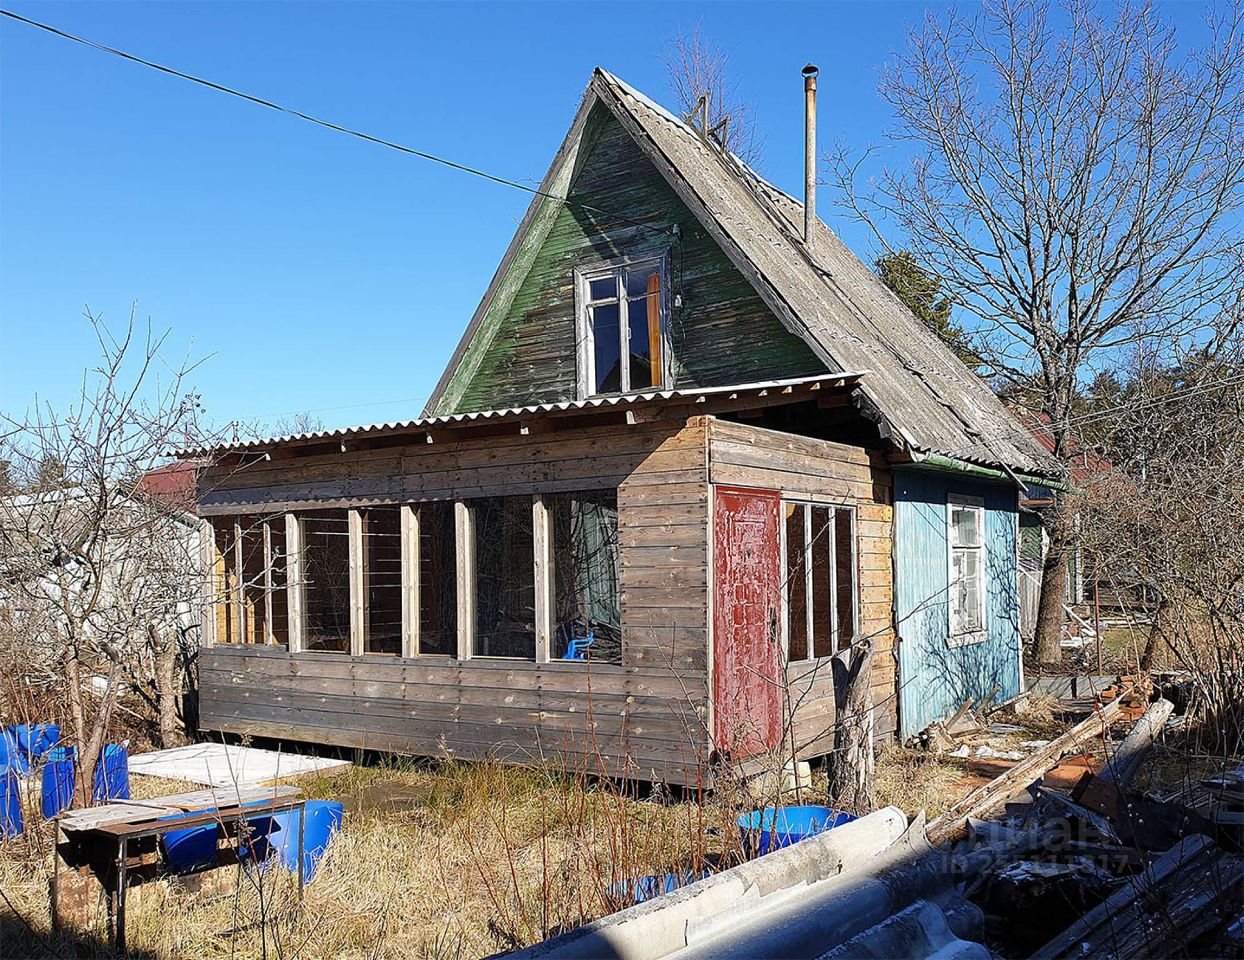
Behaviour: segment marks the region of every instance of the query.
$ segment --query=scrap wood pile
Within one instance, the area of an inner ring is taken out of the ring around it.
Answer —
[[[1132,682],[1117,689],[1089,717],[1019,760],[996,778],[972,791],[929,825],[928,838],[947,851],[963,895],[985,911],[993,951],[1008,957],[1056,958],[1117,957],[1237,957],[1244,954],[1241,932],[1244,926],[1244,767],[1162,796],[1136,791],[1131,783],[1173,712],[1173,703],[1162,698],[1135,709],[1146,688]],[[1136,718],[1128,734],[1111,749],[1105,767],[1098,773],[1086,772],[1067,796],[1042,782],[1063,756],[1104,739],[1111,723]],[[970,710],[949,719],[938,733],[964,739],[971,724]]]

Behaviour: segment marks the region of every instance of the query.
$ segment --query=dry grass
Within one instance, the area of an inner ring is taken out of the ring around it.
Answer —
[[[439,763],[356,768],[342,775],[302,783],[312,797],[337,798],[347,805],[346,825],[334,841],[300,907],[289,876],[275,871],[243,878],[238,894],[214,899],[173,890],[166,883],[148,884],[131,904],[127,939],[134,954],[153,957],[429,958],[478,956],[536,941],[558,930],[602,915],[619,905],[606,894],[610,886],[629,877],[675,869],[699,869],[735,843],[733,831],[722,828],[734,816],[724,805],[644,800],[611,785],[542,771],[483,764]],[[0,847],[0,889],[34,933],[28,933],[9,913],[0,926],[0,956],[109,956],[103,947],[48,936],[49,833],[45,826]],[[193,788],[180,783],[133,778],[136,796],[150,796]]]
[[[875,787],[878,806],[892,805],[899,807],[910,817],[924,810],[930,819],[944,811],[963,791],[955,789],[965,776],[963,764],[917,749],[909,749],[896,745],[886,745],[880,752],[877,760]]]

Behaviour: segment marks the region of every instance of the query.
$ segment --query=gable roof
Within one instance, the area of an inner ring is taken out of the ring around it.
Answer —
[[[786,329],[805,341],[831,371],[868,370],[859,387],[864,401],[893,440],[916,456],[932,453],[980,464],[1004,466],[1041,474],[1057,474],[1058,466],[1015,420],[986,384],[973,374],[898,299],[818,218],[811,251],[802,243],[802,204],[762,179],[736,158],[706,143],[691,127],[610,73],[597,68],[569,133],[424,411],[433,412],[463,363],[467,348],[495,307],[503,308],[526,269],[523,260],[539,242],[539,221],[569,193],[586,117],[599,102],[609,109],[730,259],[748,279]]]

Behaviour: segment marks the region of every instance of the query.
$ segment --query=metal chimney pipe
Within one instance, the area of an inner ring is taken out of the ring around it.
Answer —
[[[805,91],[805,173],[804,196],[804,242],[806,247],[812,248],[816,215],[816,96],[818,69],[814,64],[808,64],[802,69]]]

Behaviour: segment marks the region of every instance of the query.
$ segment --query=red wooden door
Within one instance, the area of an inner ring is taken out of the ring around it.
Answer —
[[[781,601],[779,531],[780,496],[775,490],[715,487],[714,538],[714,676],[715,742],[718,749],[736,759],[777,747],[781,734],[781,661],[778,636]]]

